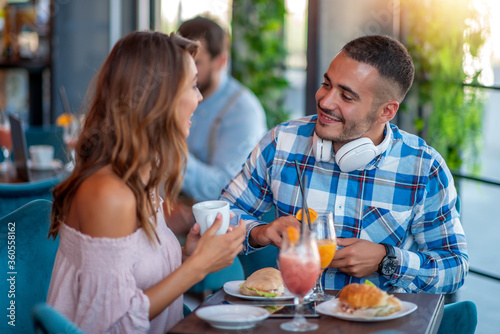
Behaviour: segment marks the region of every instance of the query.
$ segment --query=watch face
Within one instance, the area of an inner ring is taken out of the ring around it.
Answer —
[[[381,269],[382,275],[392,275],[397,269],[397,260],[393,259],[387,259],[383,264]]]

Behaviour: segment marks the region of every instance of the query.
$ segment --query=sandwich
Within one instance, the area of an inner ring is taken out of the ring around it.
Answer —
[[[370,281],[370,284],[363,284],[353,283],[346,286],[339,292],[339,301],[338,306],[343,313],[363,317],[380,317],[387,316],[401,310],[402,307],[401,302],[398,298],[388,294],[386,292],[375,286]]]
[[[268,267],[256,271],[247,278],[245,282],[240,285],[240,291],[243,295],[254,296],[268,297],[269,298],[281,296],[284,294],[284,285],[280,271],[274,268]]]

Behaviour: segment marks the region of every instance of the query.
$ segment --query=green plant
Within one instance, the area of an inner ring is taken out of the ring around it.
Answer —
[[[415,64],[415,81],[411,94],[417,94],[417,116],[415,126],[421,136],[440,152],[451,169],[457,170],[462,166],[465,156],[471,156],[472,167],[478,168],[478,154],[482,137],[482,127],[483,97],[479,89],[466,86],[467,83],[477,84],[481,71],[476,69],[464,70],[464,64],[476,61],[479,57],[479,51],[483,45],[489,30],[479,14],[474,8],[471,0],[401,0],[402,12],[407,16],[404,22],[405,33],[404,42],[412,56]]]
[[[284,94],[289,85],[288,81],[284,78],[286,52],[283,35],[285,10],[284,0],[233,0],[232,27],[232,49],[231,53],[232,75],[253,91],[261,102],[266,113],[268,128],[289,119],[289,114],[284,107]]]

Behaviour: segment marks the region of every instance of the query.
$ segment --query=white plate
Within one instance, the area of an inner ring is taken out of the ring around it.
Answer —
[[[63,167],[63,165],[62,161],[58,160],[52,160],[50,164],[48,165],[39,165],[34,163],[30,160],[27,161],[28,168],[32,169],[33,170],[51,170],[58,169]]]
[[[413,303],[409,302],[401,301],[402,305],[401,310],[392,314],[388,316],[376,317],[362,317],[344,313],[336,308],[339,302],[338,298],[333,300],[327,301],[320,304],[316,307],[316,311],[321,314],[327,315],[346,320],[361,322],[377,322],[389,320],[399,318],[407,315],[413,312],[417,309],[417,305]]]
[[[240,285],[246,281],[242,280],[238,280],[236,281],[230,281],[225,283],[223,287],[225,292],[229,295],[245,299],[254,300],[280,300],[293,299],[294,295],[285,288],[285,293],[281,296],[274,297],[252,296],[244,295],[240,293]]]
[[[254,327],[258,323],[267,318],[270,314],[267,310],[258,307],[243,305],[217,305],[213,306],[202,307],[195,311],[196,315],[200,318],[206,321],[215,328],[224,329],[245,329]]]

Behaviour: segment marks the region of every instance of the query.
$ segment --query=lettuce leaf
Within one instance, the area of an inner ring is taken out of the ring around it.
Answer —
[[[366,284],[370,286],[376,287],[375,284],[374,284],[370,281],[369,280],[365,280],[364,284]]]
[[[248,288],[240,286],[240,288],[245,288],[243,289],[251,290],[255,292],[260,296],[268,298],[270,298],[278,296],[278,294],[276,293],[266,292],[258,290],[254,288]]]

